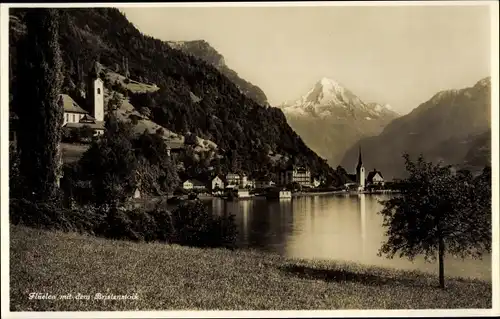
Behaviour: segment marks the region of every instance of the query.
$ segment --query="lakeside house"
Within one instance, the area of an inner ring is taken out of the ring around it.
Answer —
[[[311,187],[311,172],[307,168],[303,167],[290,166],[290,167],[284,170],[279,173],[278,182],[279,185],[287,185],[291,183],[297,183],[304,187]]]
[[[228,173],[225,178],[226,180],[226,186],[236,186],[240,185],[241,178],[239,174],[232,173]]]
[[[222,177],[218,176],[213,177],[211,181],[210,187],[212,191],[216,189],[218,189],[223,190],[224,188],[225,183]]]
[[[189,179],[182,183],[182,185],[183,189],[188,190],[205,190],[206,188],[205,184],[195,179]]]
[[[248,178],[247,175],[243,174],[242,175],[234,173],[228,173],[225,178],[226,184],[225,182],[226,188],[255,188],[255,181]]]
[[[366,180],[366,184],[369,185],[373,185],[384,186],[385,183],[382,175],[381,172],[374,169],[373,171],[369,172],[369,173]]]

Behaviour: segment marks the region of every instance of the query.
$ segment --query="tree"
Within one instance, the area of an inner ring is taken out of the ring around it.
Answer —
[[[60,171],[60,156],[59,145],[61,138],[61,128],[63,121],[63,111],[58,102],[63,80],[61,69],[62,63],[58,39],[58,13],[56,9],[37,8],[26,10],[25,20],[27,32],[18,49],[18,86],[23,88],[22,94],[17,94],[15,103],[18,111],[20,129],[18,133],[18,143],[20,154],[20,173],[22,177],[25,196],[31,197],[35,200],[47,200],[55,197],[57,190],[57,183]]]
[[[118,121],[114,115],[111,115],[106,122],[106,129],[102,137],[98,140],[94,141],[88,151],[84,153],[80,161],[82,169],[82,178],[91,182],[94,193],[94,200],[97,205],[108,204],[113,205],[117,205],[128,199],[133,193],[138,185],[137,180],[137,176],[138,162],[132,144],[133,136],[130,124]]]
[[[439,267],[439,286],[444,289],[444,258],[446,254],[464,258],[467,257],[480,258],[483,253],[491,250],[491,180],[486,169],[480,177],[473,179],[471,174],[455,173],[447,166],[436,165],[425,161],[421,155],[415,163],[411,161],[408,154],[404,154],[405,163],[408,177],[399,182],[401,194],[383,202],[384,208],[380,213],[384,219],[383,225],[386,229],[387,240],[379,250],[379,255],[385,255],[392,259],[397,253],[401,257],[405,256],[411,260],[416,256],[423,254],[426,261],[435,260],[437,255]]]
[[[146,180],[149,185],[155,185],[152,188],[165,192],[171,192],[180,184],[180,180],[173,162],[170,156],[168,156],[168,149],[163,138],[155,134],[150,134],[145,131],[135,142],[136,157],[143,159],[139,166],[139,176],[146,179],[141,184],[146,187]]]
[[[150,116],[151,118],[151,110],[147,107],[142,107],[139,109],[139,113],[140,113],[145,116],[149,118]]]

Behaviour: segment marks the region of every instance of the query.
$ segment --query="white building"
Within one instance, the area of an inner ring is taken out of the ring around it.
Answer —
[[[221,189],[222,191],[224,188],[224,182],[221,177],[217,176],[216,176],[212,179],[211,184],[211,189],[213,190],[217,188]]]
[[[367,183],[365,184],[370,185],[378,185],[383,186],[384,184],[384,179],[380,171],[377,171],[375,168],[373,171],[369,172],[369,173],[366,180]]]
[[[189,190],[193,189],[193,184],[191,180],[186,180],[182,185],[183,189]]]
[[[302,186],[309,187],[311,186],[311,174],[309,170],[303,167],[297,167],[293,166],[281,172],[280,171],[278,185],[287,185],[291,183],[297,183]]]
[[[233,185],[239,186],[241,182],[241,178],[239,174],[229,173],[226,176],[226,186]]]
[[[90,127],[94,131],[94,135],[100,135],[104,133],[104,92],[103,81],[98,76],[94,66],[94,70],[90,72],[87,84],[87,92],[86,97],[87,109],[91,110],[90,113],[78,105],[69,95],[63,94],[59,94],[59,105],[64,109],[63,122],[62,127],[77,129],[86,126]]]

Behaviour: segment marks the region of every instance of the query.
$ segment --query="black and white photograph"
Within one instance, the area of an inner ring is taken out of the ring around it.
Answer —
[[[179,3],[14,3],[1,5],[1,104],[2,318],[178,317],[417,316],[500,315],[499,221],[498,204],[498,1],[336,2],[315,2]]]

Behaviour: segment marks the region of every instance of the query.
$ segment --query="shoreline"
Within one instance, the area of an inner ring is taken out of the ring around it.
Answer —
[[[368,195],[378,195],[395,194],[399,193],[398,191],[366,192],[357,192],[335,191],[324,191],[320,192],[298,192],[292,193],[292,198],[297,197],[325,196],[329,195],[352,196],[356,196],[361,194]],[[143,202],[152,203],[157,202],[161,200],[167,200],[167,197],[152,197],[150,198],[146,198],[136,199],[136,203],[145,203]],[[206,194],[196,196],[198,200],[212,200],[218,198],[222,200],[227,200],[229,199],[219,196],[214,195]],[[263,194],[257,194],[249,197],[235,198],[232,200],[247,200],[262,199],[266,199],[266,196]],[[186,199],[180,198],[181,202],[190,200],[186,198]],[[168,196],[168,199],[172,198],[174,196]]]

